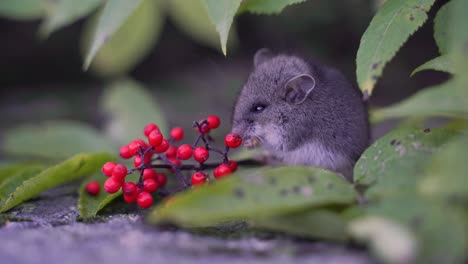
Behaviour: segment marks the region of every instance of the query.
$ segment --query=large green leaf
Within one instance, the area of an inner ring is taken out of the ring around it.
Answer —
[[[207,8],[208,14],[215,26],[218,33],[219,33],[221,46],[223,54],[226,55],[226,46],[229,33],[235,15],[241,3],[241,0],[204,0]]]
[[[105,77],[122,75],[130,71],[151,51],[160,35],[163,26],[164,18],[160,5],[159,0],[144,0],[127,19],[121,26],[98,51],[91,65],[91,69],[100,75]],[[90,43],[93,31],[101,14],[98,14],[90,20],[85,29],[83,38],[86,45]]]
[[[45,5],[46,11],[46,15],[44,20],[40,28],[40,34],[44,37],[46,37],[55,31],[74,22],[79,19],[85,16],[98,7],[103,1],[101,0],[82,0],[78,1],[74,0],[60,0],[56,1],[43,1]]]
[[[451,117],[468,118],[468,110],[466,106],[466,99],[464,96],[463,92],[458,89],[455,81],[449,81],[440,85],[427,88],[418,92],[412,96],[402,101],[384,108],[378,109],[371,112],[371,118],[373,122],[378,122],[389,118],[412,117],[428,117],[432,116]]]
[[[157,124],[162,132],[166,133],[168,130],[166,121],[162,112],[152,95],[140,83],[128,79],[116,81],[107,88],[102,97],[102,109],[110,119],[107,124],[107,133],[109,137],[119,144],[127,144],[136,138],[143,136],[143,129],[146,124],[152,122]]]
[[[402,195],[396,196],[383,200],[379,203],[371,204],[366,207],[367,214],[371,216],[379,216],[396,222],[402,225],[414,235],[416,239],[415,251],[411,259],[403,263],[463,263],[466,256],[467,245],[467,228],[465,215],[460,209],[435,200],[425,200],[413,194],[407,195]],[[391,245],[386,238],[388,248],[399,245]]]
[[[297,4],[307,1],[305,0],[244,0],[239,8],[239,12],[247,11],[252,13],[263,14],[277,14],[281,12],[285,8],[290,5]]]
[[[273,231],[277,231],[301,237],[306,237],[310,238],[343,241],[347,238],[346,227],[346,221],[337,213],[333,211],[319,208],[320,209],[313,209],[276,216],[264,218],[257,218],[249,222],[255,227],[262,228]]]
[[[99,211],[115,199],[121,196],[122,192],[121,190],[116,193],[112,194],[107,193],[103,188],[104,183],[107,178],[100,172],[98,172],[85,179],[80,187],[79,192],[78,207],[79,213],[81,218],[85,219],[89,219],[95,217]],[[101,189],[98,195],[92,196],[87,193],[85,189],[86,184],[93,181],[97,181],[100,185]],[[139,174],[137,173],[126,176],[126,181],[131,181],[135,182],[138,180]]]
[[[439,49],[440,54],[446,54],[448,51],[448,44],[449,40],[448,31],[448,26],[450,14],[450,9],[453,4],[456,0],[452,0],[443,6],[439,9],[435,18],[434,19],[434,38],[437,45]]]
[[[468,23],[468,17],[466,14],[466,10],[468,10],[468,1],[464,0],[453,0],[448,3],[452,5],[450,14],[452,18],[449,20],[448,29],[449,49],[450,56],[453,62],[457,79],[456,79],[458,88],[464,93],[464,99],[468,104],[468,94],[466,93],[468,90],[468,75],[466,74],[468,71],[468,30],[466,30],[466,26]]]
[[[198,42],[217,49],[219,48],[219,38],[215,27],[208,16],[207,10],[204,5],[203,0],[172,0],[167,2],[167,10],[171,19],[178,28]]]
[[[441,197],[450,202],[456,201],[456,199],[463,198],[465,201],[468,200],[468,176],[467,178],[468,166],[466,152],[468,148],[468,135],[464,134],[462,136],[450,142],[445,148],[435,155],[427,168],[427,176],[422,181],[419,186],[420,193],[427,197]]]
[[[88,125],[76,122],[68,121],[50,121],[37,125],[24,125],[6,131],[2,148],[5,153],[13,155],[35,157],[58,160],[62,160],[80,152],[90,152],[107,151],[113,153],[117,149],[113,146],[112,142]]]
[[[399,195],[408,192],[415,192],[420,179],[424,176],[427,165],[431,162],[434,153],[437,153],[441,147],[458,133],[456,132],[444,129],[421,130],[407,129],[399,129],[391,132],[378,140],[366,150],[355,165],[354,174],[356,184],[361,185],[373,185],[367,190],[366,194],[369,198],[374,199],[378,197],[385,197],[395,195]]]
[[[319,168],[303,167],[280,167],[278,168],[266,168],[252,173],[240,174],[235,174],[226,179],[217,180],[214,184],[197,188],[177,196],[169,203],[160,205],[149,214],[149,221],[153,223],[170,222],[186,226],[205,226],[214,224],[222,221],[252,219],[279,215],[302,210],[315,206],[339,204],[349,204],[355,202],[356,194],[351,184],[336,174]]]
[[[17,187],[19,187],[24,181],[29,179],[37,175],[45,166],[41,165],[23,165],[21,168],[17,170],[7,178],[1,182],[0,187],[0,207],[2,207],[5,201],[11,193],[13,193]]]
[[[9,18],[16,19],[24,20],[35,19],[42,17],[45,13],[45,9],[43,5],[43,0],[0,0],[0,16],[4,16]]]
[[[49,168],[26,180],[21,182],[14,190],[5,196],[6,198],[2,199],[2,203],[0,208],[0,212],[4,212],[39,194],[44,191],[56,186],[84,177],[92,174],[100,170],[101,166],[106,162],[114,159],[114,157],[106,153],[85,154],[79,154],[59,164]]]
[[[433,70],[445,72],[454,74],[452,73],[454,73],[453,61],[452,63],[451,58],[449,55],[444,55],[437,57],[417,67],[411,74],[411,76],[412,76],[417,73],[424,70]]]
[[[362,36],[356,59],[357,68],[356,73],[359,86],[365,95],[371,95],[378,78],[380,77],[387,62],[391,60],[399,49],[416,30],[423,25],[427,18],[427,13],[435,0],[387,0],[379,10]]]
[[[4,165],[0,166],[0,185],[4,181],[13,176],[19,172],[23,170],[32,166],[36,166],[40,165],[36,163],[31,163],[26,162],[22,163],[17,163]]]
[[[111,37],[125,22],[128,18],[136,9],[140,4],[143,0],[135,0],[131,1],[125,0],[107,0],[98,20],[89,49],[88,49],[83,67],[86,71],[99,50],[105,43],[109,41]]]

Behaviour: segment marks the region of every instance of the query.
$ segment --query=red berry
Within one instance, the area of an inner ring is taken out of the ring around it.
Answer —
[[[166,152],[166,156],[169,158],[175,158],[177,154],[177,151],[178,147],[176,146],[170,146]]]
[[[125,201],[130,204],[135,202],[139,193],[140,193],[140,190],[134,182],[127,182],[123,185],[122,189]]]
[[[128,171],[126,166],[122,164],[116,164],[114,168],[112,173],[112,177],[116,179],[117,180],[123,180],[126,176]]]
[[[122,185],[122,182],[118,180],[113,177],[111,177],[107,179],[104,184],[104,189],[109,193],[115,193],[119,190]]]
[[[159,127],[155,124],[154,123],[150,123],[146,125],[144,129],[144,135],[147,137],[149,137],[150,133],[156,130],[157,131],[159,131]]]
[[[122,187],[123,194],[126,195],[130,196],[138,194],[138,189],[137,185],[133,182],[125,182]]]
[[[125,145],[120,148],[120,156],[124,159],[128,159],[132,157],[133,156],[130,150],[128,145]]]
[[[220,178],[225,176],[231,173],[232,172],[230,168],[227,164],[220,164],[214,171],[214,177],[216,178]]]
[[[134,166],[137,167],[141,166],[142,164],[142,159],[140,155],[136,155],[138,156],[135,156],[134,161]],[[145,155],[144,164],[149,164],[151,162],[151,158],[152,154],[148,153]]]
[[[237,162],[233,160],[229,160],[228,166],[230,167],[231,171],[232,172],[233,172],[237,171],[238,167],[238,166]]]
[[[175,141],[179,141],[183,139],[184,135],[184,131],[183,129],[179,127],[176,127],[172,129],[170,133],[170,137]]]
[[[163,139],[160,145],[156,147],[156,145],[154,148],[155,152],[159,153],[163,153],[167,151],[169,147],[169,145],[170,145],[168,140],[167,139]]]
[[[157,175],[156,171],[152,169],[145,169],[143,173],[143,178],[144,180],[151,179],[156,179]]]
[[[194,158],[197,162],[202,163],[206,161],[209,157],[209,153],[207,149],[203,147],[196,147],[193,153]]]
[[[146,147],[146,143],[141,139],[137,139],[133,141],[128,145],[128,147],[130,152],[132,156],[136,154],[140,149],[140,148],[144,148]]]
[[[159,130],[155,130],[151,132],[150,133],[148,136],[148,141],[151,146],[156,147],[160,146],[163,141],[163,136],[160,132]]]
[[[192,155],[192,148],[191,146],[187,144],[182,144],[184,145],[179,146],[177,150],[177,157],[180,159],[185,160],[189,159]]]
[[[234,133],[230,133],[225,136],[225,143],[228,147],[232,148],[236,148],[240,146],[242,143],[242,139],[240,135]]]
[[[163,173],[157,173],[156,178],[156,180],[161,187],[165,185],[166,185],[167,181],[167,176]]]
[[[143,190],[151,193],[157,190],[159,186],[156,180],[154,179],[146,179],[148,180],[144,180],[143,187],[145,189]]]
[[[137,198],[137,202],[140,207],[144,209],[151,207],[151,206],[153,203],[153,198],[151,194],[147,192],[141,192],[138,196]]]
[[[193,186],[204,184],[206,182],[207,176],[206,174],[200,171],[196,171],[192,176],[191,181]]]
[[[113,171],[115,166],[116,166],[116,163],[114,162],[106,162],[103,166],[101,170],[104,175],[109,177],[112,176]]]
[[[124,193],[123,198],[124,196],[124,201],[129,204],[135,203],[137,199],[138,195],[137,194],[135,195],[125,195]]]
[[[198,124],[204,124],[200,126],[202,127],[201,128],[202,134],[206,134],[210,132],[210,126],[209,128],[208,124],[204,123],[204,120],[202,120],[198,122],[200,123]],[[197,126],[196,131],[198,134],[199,132],[199,130]]]
[[[85,188],[86,190],[89,195],[95,196],[99,193],[100,189],[100,184],[98,182],[94,181],[95,182],[89,182],[86,186]]]
[[[208,116],[206,120],[207,120],[208,124],[208,126],[210,129],[214,129],[218,128],[220,124],[220,120],[218,116],[214,115],[210,115],[212,116]]]

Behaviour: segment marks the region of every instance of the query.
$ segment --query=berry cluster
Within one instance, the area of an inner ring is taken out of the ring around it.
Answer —
[[[184,130],[178,126],[170,131],[169,139],[165,138],[156,124],[151,123],[145,126],[143,133],[147,137],[147,142],[141,139],[136,139],[127,145],[122,146],[120,150],[120,156],[125,159],[133,159],[134,168],[128,169],[125,165],[112,162],[105,163],[102,168],[102,173],[109,178],[104,182],[104,190],[109,193],[115,193],[122,188],[124,199],[127,203],[136,203],[142,208],[149,208],[153,203],[153,198],[151,194],[156,192],[162,196],[170,194],[164,187],[167,181],[167,176],[159,170],[167,170],[176,175],[182,186],[174,191],[179,191],[192,186],[202,185],[209,181],[209,175],[204,170],[214,169],[213,174],[214,178],[221,178],[237,170],[237,162],[228,159],[228,153],[230,149],[239,147],[242,143],[242,138],[236,134],[226,134],[224,141],[226,146],[224,150],[217,149],[210,144],[214,141],[209,133],[220,126],[220,120],[217,116],[213,115],[193,124],[198,136],[193,145],[187,144],[176,145],[175,142],[181,141],[184,137]],[[206,163],[212,152],[218,153],[224,160],[220,163]],[[138,182],[125,181],[126,176],[138,171],[140,175]],[[96,195],[100,190],[95,191],[96,187],[89,184],[85,187],[89,194]],[[181,164],[192,158],[197,163],[191,164]],[[182,171],[191,171],[190,180]]]

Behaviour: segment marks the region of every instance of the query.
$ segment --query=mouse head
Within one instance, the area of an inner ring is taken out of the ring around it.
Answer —
[[[296,122],[296,117],[305,113],[304,109],[310,96],[316,85],[316,79],[311,75],[311,70],[307,63],[298,57],[283,55],[275,55],[266,49],[261,49],[255,54],[254,61],[254,68],[243,88],[236,102],[233,117],[233,132],[242,135],[246,146],[251,147],[259,143],[264,147],[272,151],[284,151],[290,149],[288,138],[294,136],[290,133]]]

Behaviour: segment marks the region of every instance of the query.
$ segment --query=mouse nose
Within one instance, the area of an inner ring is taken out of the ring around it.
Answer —
[[[233,125],[231,132],[231,133],[235,133],[241,135],[239,136],[244,137],[245,133],[247,129],[247,124],[246,122],[238,121],[236,122],[234,122]]]

